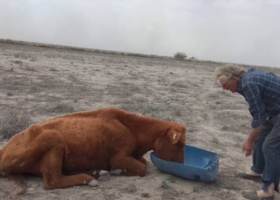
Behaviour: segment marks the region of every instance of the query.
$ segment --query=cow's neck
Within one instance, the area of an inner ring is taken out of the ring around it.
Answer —
[[[133,132],[137,138],[137,139],[139,146],[141,152],[145,153],[148,151],[153,150],[155,142],[157,138],[166,134],[169,125],[168,121],[166,121],[150,117],[134,114],[134,115],[120,119],[121,122],[127,127],[128,127],[132,134]]]

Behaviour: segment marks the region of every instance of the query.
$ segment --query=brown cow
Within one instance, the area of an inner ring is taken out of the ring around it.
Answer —
[[[49,189],[64,188],[83,184],[94,186],[98,184],[95,178],[86,172],[97,170],[119,170],[121,175],[133,175],[144,176],[146,173],[146,161],[142,156],[150,150],[154,150],[160,158],[176,162],[183,162],[183,150],[185,143],[185,137],[186,127],[175,122],[162,120],[150,117],[139,115],[115,108],[103,108],[95,110],[77,112],[56,117],[30,126],[25,130],[13,136],[10,140],[0,151],[0,170],[9,174],[29,174],[38,175],[43,177],[43,185],[45,189]]]

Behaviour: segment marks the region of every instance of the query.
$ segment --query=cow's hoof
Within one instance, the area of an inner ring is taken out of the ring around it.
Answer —
[[[116,170],[111,170],[110,173],[114,175],[119,175],[123,172],[122,171],[121,169],[114,169]]]
[[[98,180],[105,181],[106,181],[110,179],[110,172],[103,170],[102,169],[99,173],[99,177]]]
[[[98,181],[94,179],[92,180],[88,183],[88,185],[93,187],[98,186]]]

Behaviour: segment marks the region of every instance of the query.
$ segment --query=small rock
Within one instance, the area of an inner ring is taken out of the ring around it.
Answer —
[[[142,192],[141,197],[145,198],[149,198],[150,197],[149,193],[143,193]]]

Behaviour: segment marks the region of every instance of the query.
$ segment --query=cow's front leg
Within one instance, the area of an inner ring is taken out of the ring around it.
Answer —
[[[142,157],[138,160],[141,162],[146,165],[147,165],[147,162],[145,158],[143,157]]]
[[[147,165],[142,162],[130,156],[116,156],[112,159],[111,160],[111,173],[129,176],[144,176],[146,175]]]

